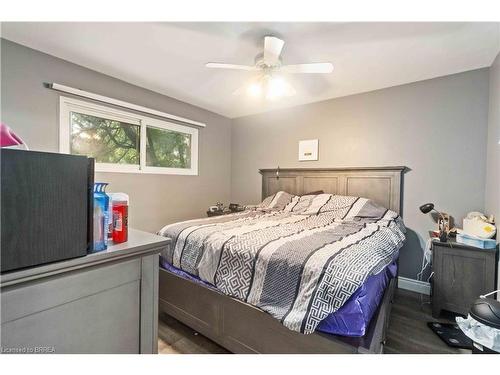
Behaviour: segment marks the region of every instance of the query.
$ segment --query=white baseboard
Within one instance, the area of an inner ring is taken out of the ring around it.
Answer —
[[[399,288],[427,295],[430,295],[430,284],[427,282],[425,282],[408,278],[399,276],[398,279],[398,288]]]

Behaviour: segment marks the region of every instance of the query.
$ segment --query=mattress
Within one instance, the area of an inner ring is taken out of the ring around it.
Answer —
[[[397,274],[397,263],[395,260],[376,275],[369,276],[359,289],[355,292],[343,306],[335,312],[329,315],[317,326],[316,331],[344,336],[355,337],[363,336],[368,328],[369,324],[381,301],[389,281]],[[160,266],[164,269],[178,276],[191,281],[208,288],[216,289],[213,285],[198,278],[171,265],[164,259],[160,257]]]
[[[171,265],[216,287],[219,292],[247,303],[268,313],[290,330],[306,334],[314,332],[319,324],[342,307],[363,285],[372,275],[380,275],[395,258],[405,239],[403,222],[397,213],[389,210],[366,198],[326,194],[295,196],[282,191],[273,196],[266,198],[257,209],[234,214],[186,221],[165,226],[157,233],[172,239],[172,243],[162,251],[162,258]],[[365,309],[362,313],[371,316],[370,311]]]

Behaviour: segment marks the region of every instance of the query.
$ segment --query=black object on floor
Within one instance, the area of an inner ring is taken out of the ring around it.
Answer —
[[[435,334],[439,336],[441,340],[445,342],[448,346],[465,349],[472,349],[472,340],[465,335],[460,329],[456,323],[451,324],[434,322],[428,322],[427,325]]]

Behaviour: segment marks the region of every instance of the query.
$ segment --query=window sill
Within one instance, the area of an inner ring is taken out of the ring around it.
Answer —
[[[139,167],[129,166],[104,166],[96,163],[95,168],[95,172],[102,173],[116,173],[139,174],[154,174],[165,175],[194,176],[198,176],[198,172],[194,170],[182,170],[171,168],[147,167],[143,169],[139,169]]]
[[[133,170],[107,170],[109,169],[101,170],[97,168],[95,170],[96,173],[114,173],[137,174],[155,174],[159,175],[186,176],[198,176],[198,173],[193,171],[186,171],[178,172],[180,171],[173,172],[163,171],[165,172],[157,171],[137,170],[131,171]]]

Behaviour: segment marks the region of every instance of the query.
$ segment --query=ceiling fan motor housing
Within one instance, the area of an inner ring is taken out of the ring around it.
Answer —
[[[260,69],[266,70],[267,69],[278,69],[282,66],[282,61],[281,56],[280,56],[275,64],[271,65],[272,66],[268,65],[264,62],[264,52],[257,54],[254,60],[255,62],[255,66]]]

